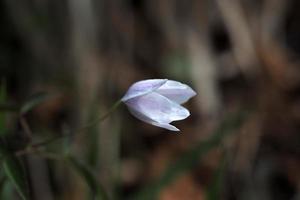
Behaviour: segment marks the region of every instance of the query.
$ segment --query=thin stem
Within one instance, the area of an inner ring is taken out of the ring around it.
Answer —
[[[121,104],[122,101],[120,100],[118,100],[105,114],[97,118],[90,122],[79,130],[83,130],[91,127],[95,125],[99,122],[103,122],[111,113],[115,111],[117,107]]]
[[[61,139],[68,136],[69,135],[58,135],[60,136],[53,137],[43,141],[35,143],[30,145],[30,147],[34,148],[38,148],[38,147],[46,145],[56,141],[56,140]]]
[[[31,141],[32,138],[32,131],[25,117],[24,116],[20,116],[20,123],[23,129],[27,136]]]
[[[16,152],[17,155],[22,155],[30,153],[34,153],[40,147],[47,145],[60,139],[62,139],[66,137],[75,136],[79,134],[72,135],[70,134],[65,134],[63,135],[57,136],[44,140],[44,141],[32,144],[30,144],[25,148],[21,150]],[[87,129],[97,124],[98,123],[102,122],[109,117],[109,115],[115,111],[117,107],[121,104],[121,102],[123,101],[119,100],[103,115],[93,120],[83,127],[76,130],[76,132],[81,133],[82,133]]]
[[[59,155],[55,153],[43,151],[41,151],[37,149],[32,148],[28,148],[23,151],[20,151],[16,153],[17,156],[21,156],[27,154],[34,154],[41,157],[48,159],[55,160],[65,160],[66,156],[64,155]]]

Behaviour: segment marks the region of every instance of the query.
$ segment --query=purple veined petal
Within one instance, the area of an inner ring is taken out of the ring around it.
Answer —
[[[147,94],[156,90],[166,83],[167,81],[167,79],[150,79],[148,80],[138,81],[132,85],[124,96],[121,100],[124,102],[129,100],[130,99]]]
[[[158,123],[161,124],[168,124],[173,121],[182,120],[188,117],[190,114],[188,110],[180,105],[157,93],[153,92],[145,95],[130,99],[124,103],[131,109],[136,111],[145,116],[153,121]],[[145,121],[144,119],[137,117],[142,120]],[[150,121],[147,123],[151,123]]]
[[[181,104],[186,102],[187,101],[192,97],[196,95],[196,93],[192,88],[187,85],[176,81],[170,80],[168,80],[168,81],[156,90],[154,91],[160,94],[177,103]]]

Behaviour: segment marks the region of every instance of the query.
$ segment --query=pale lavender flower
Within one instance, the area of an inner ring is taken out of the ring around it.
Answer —
[[[145,80],[134,83],[129,89],[125,95],[121,100],[127,105],[130,111],[134,116],[143,121],[150,124],[167,129],[173,131],[179,131],[179,129],[169,123],[173,121],[182,120],[188,117],[191,113],[186,109],[180,105],[187,101],[192,97],[196,95],[196,92],[187,85],[176,81],[164,79],[148,79],[150,80]]]

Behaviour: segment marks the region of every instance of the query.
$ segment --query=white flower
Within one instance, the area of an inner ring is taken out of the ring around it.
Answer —
[[[150,124],[167,129],[173,131],[180,131],[176,127],[170,124],[173,121],[182,120],[188,117],[190,114],[188,110],[180,105],[186,102],[192,97],[196,95],[196,92],[187,85],[176,81],[164,79],[148,79],[150,80],[145,80],[134,83],[129,89],[125,95],[121,100],[127,105],[130,111],[134,116],[143,121]]]

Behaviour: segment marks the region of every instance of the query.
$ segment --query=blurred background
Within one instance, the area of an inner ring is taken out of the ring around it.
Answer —
[[[1,77],[0,104],[0,144],[1,148],[0,199],[67,200],[99,199],[126,200],[140,199],[177,200],[212,200],[216,199],[237,200],[300,200],[300,11],[300,2],[296,0],[149,0],[1,0],[0,5],[0,73]],[[82,127],[103,114],[122,97],[132,83],[148,78],[167,78],[189,84],[198,94],[185,105],[192,113],[188,119],[175,123],[181,132],[175,133],[149,125],[134,118],[122,104],[108,119],[82,131]]]

